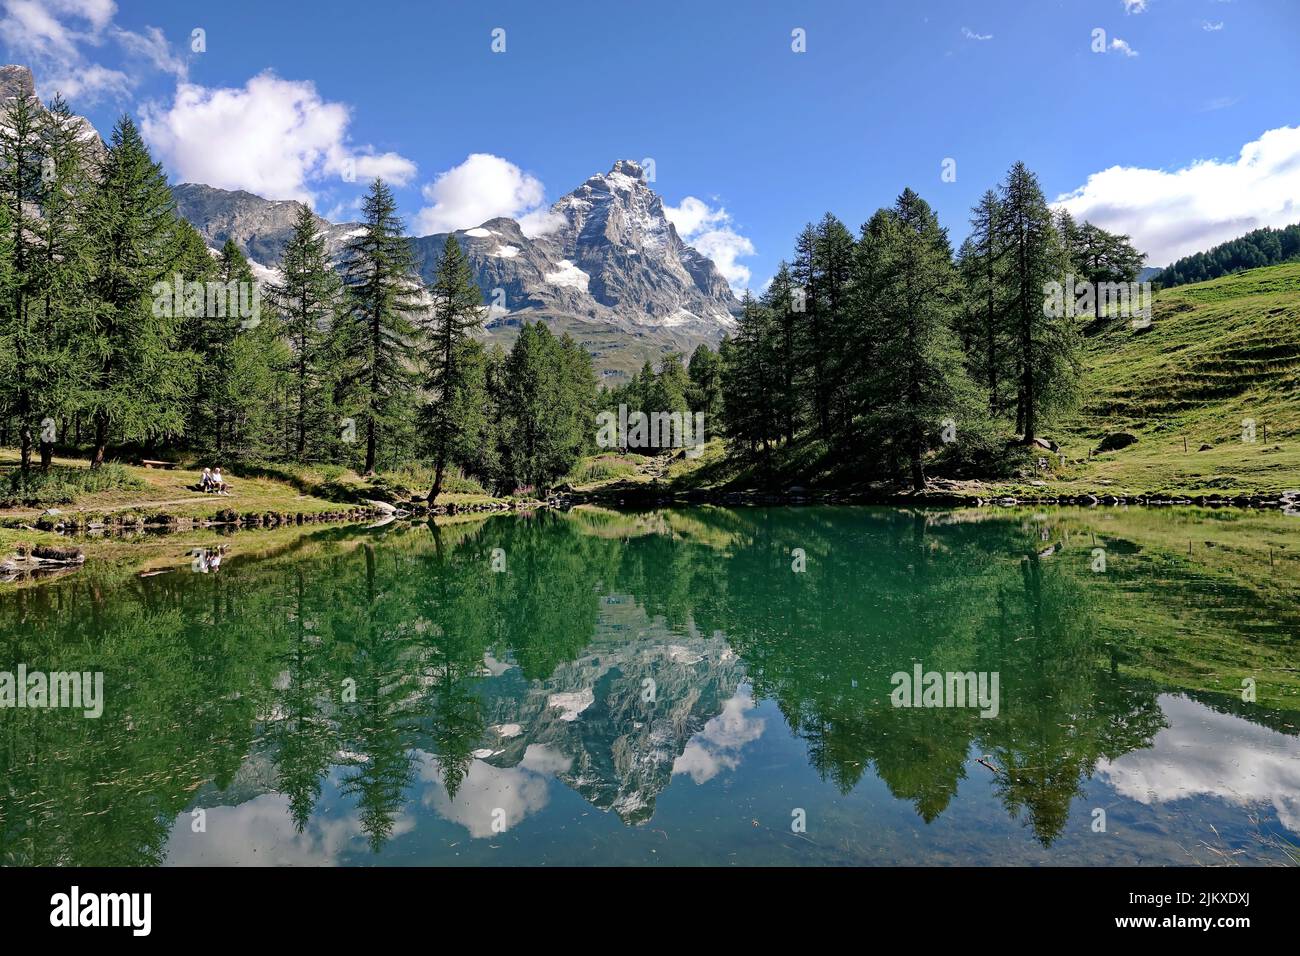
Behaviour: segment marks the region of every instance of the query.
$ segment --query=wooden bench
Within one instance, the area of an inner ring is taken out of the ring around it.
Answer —
[[[155,460],[143,459],[139,463],[148,470],[156,467],[166,469],[173,469],[176,463],[174,462]]]

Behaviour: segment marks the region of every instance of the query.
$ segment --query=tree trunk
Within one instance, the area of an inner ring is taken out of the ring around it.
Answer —
[[[95,413],[94,420],[94,446],[90,465],[91,469],[99,469],[104,463],[108,439],[109,423],[108,415],[105,411],[101,410]]]
[[[1026,319],[1023,345],[1024,359],[1024,367],[1022,383],[1022,390],[1024,398],[1024,444],[1032,444],[1035,438],[1035,400],[1033,376],[1033,359],[1032,344],[1028,319]]]
[[[368,477],[373,476],[375,472],[377,445],[376,432],[373,414],[367,420],[367,444],[364,471],[364,475]]]
[[[24,420],[20,426],[20,472],[24,477],[28,475],[31,469],[32,451],[32,432],[28,423]]]
[[[427,502],[429,506],[433,505],[442,488],[445,470],[445,462],[440,456],[435,465],[435,474],[434,481],[428,496]]]
[[[306,417],[306,336],[305,328],[299,342],[298,371],[298,386],[296,451],[298,462],[303,461],[305,453]]]

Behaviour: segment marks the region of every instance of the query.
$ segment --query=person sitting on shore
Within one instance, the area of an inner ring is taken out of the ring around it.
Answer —
[[[214,489],[217,494],[230,496],[229,486],[225,481],[220,467],[216,467],[212,473],[212,480]]]
[[[209,467],[204,467],[201,475],[200,484],[200,490],[205,493],[211,493],[214,489],[214,485],[212,472]]]

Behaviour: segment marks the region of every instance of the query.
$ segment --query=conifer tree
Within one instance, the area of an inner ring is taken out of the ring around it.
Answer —
[[[85,134],[85,121],[75,116],[61,96],[56,95],[45,111],[40,128],[42,159],[41,187],[37,199],[41,214],[35,230],[39,251],[34,292],[39,298],[38,339],[42,363],[39,403],[42,426],[40,438],[41,470],[49,470],[58,430],[52,427],[57,420],[65,420],[73,408],[77,388],[89,360],[84,341],[91,317],[88,302],[89,254],[84,222],[91,191],[90,158]]]
[[[290,396],[289,412],[292,419],[292,447],[295,460],[302,462],[308,454],[309,435],[318,435],[326,430],[325,388],[327,375],[325,365],[328,336],[335,324],[342,288],[341,281],[330,265],[326,251],[326,241],[310,208],[304,206],[296,219],[280,265],[281,281],[265,289],[268,301],[278,316],[282,331],[293,349],[287,368],[292,381],[287,383]]]
[[[103,463],[112,431],[125,440],[141,440],[181,431],[184,421],[182,403],[186,390],[186,358],[175,346],[177,304],[159,293],[168,286],[173,269],[177,226],[173,200],[161,167],[153,161],[133,121],[123,116],[114,129],[88,205],[87,220],[93,319],[88,335],[88,350],[95,360],[87,375],[78,401],[92,423],[94,432],[91,468],[98,468]]]
[[[788,265],[782,261],[762,298],[762,305],[774,319],[769,333],[773,337],[771,344],[779,378],[779,390],[773,398],[776,416],[787,442],[792,442],[803,421],[805,401],[801,395],[807,376],[801,375],[803,340],[806,331],[801,325],[806,307],[803,288],[796,287]]]
[[[734,341],[724,340],[724,430],[733,448],[749,456],[760,452],[765,466],[769,463],[771,447],[782,435],[778,412],[778,397],[783,375],[774,348],[773,320],[769,310],[747,293],[742,301],[742,309]]]
[[[376,177],[364,199],[362,229],[345,245],[344,258],[346,305],[337,328],[339,353],[346,367],[340,383],[345,402],[356,411],[365,433],[364,474],[371,475],[375,472],[381,435],[387,430],[392,437],[406,423],[405,401],[416,381],[414,369],[419,347],[419,331],[413,320],[424,308],[413,259],[390,188]]]
[[[589,354],[566,334],[558,341],[543,322],[524,323],[505,363],[502,405],[503,465],[507,481],[540,489],[569,470],[582,452],[594,442],[595,375]]]
[[[966,377],[963,358],[953,326],[960,303],[960,288],[946,233],[927,203],[908,188],[872,230],[866,254],[875,258],[873,295],[878,305],[866,319],[877,350],[871,382],[874,395],[872,432],[884,450],[906,465],[914,490],[924,489],[924,458],[942,441],[941,424],[946,418],[960,424],[979,405],[974,388]]]
[[[1098,290],[1103,284],[1135,282],[1140,273],[1145,257],[1134,248],[1128,236],[1111,233],[1088,222],[1078,225],[1062,210],[1062,222],[1067,225],[1061,230],[1072,267],[1080,271],[1082,279],[1093,286],[1095,301],[1095,314],[1100,316],[1104,304]]]
[[[847,355],[847,341],[852,333],[852,322],[848,309],[850,298],[849,286],[855,243],[851,232],[838,218],[827,212],[817,227],[815,250],[819,279],[818,325],[821,331],[821,349],[825,352],[822,364],[823,392],[819,406],[819,424],[821,438],[829,440],[838,420],[843,418],[845,395],[842,364]]]
[[[187,447],[193,449],[206,447],[211,431],[206,427],[201,364],[210,330],[203,309],[186,309],[183,298],[177,319],[175,346],[187,358],[188,368],[185,385],[184,412],[185,417],[184,436]],[[170,279],[174,287],[175,276],[179,274],[184,282],[204,283],[216,280],[218,264],[202,235],[186,220],[178,219],[172,240],[173,270]]]
[[[440,493],[447,468],[452,463],[464,464],[470,462],[486,438],[487,410],[484,348],[472,338],[483,322],[481,293],[474,280],[469,261],[454,235],[448,235],[430,289],[433,300],[428,344],[424,356],[426,375],[425,387],[431,398],[423,413],[424,437],[433,458],[434,478],[427,500],[432,505]]]
[[[809,222],[797,237],[795,255],[790,267],[790,276],[793,286],[802,293],[799,299],[800,316],[798,344],[798,364],[803,371],[798,380],[807,384],[811,420],[820,426],[825,403],[826,379],[825,331],[823,327],[823,317],[820,312],[821,294],[816,228]],[[769,303],[765,302],[761,306],[767,311]],[[779,400],[776,413],[780,414]]]
[[[969,314],[967,347],[972,373],[987,391],[990,410],[996,413],[1004,408],[1003,386],[1009,354],[1007,339],[1005,296],[1005,256],[998,231],[999,209],[997,194],[988,189],[971,212],[971,233],[963,246],[960,265],[966,289]]]
[[[1043,305],[1048,282],[1064,280],[1063,248],[1047,204],[1035,175],[1019,162],[1013,166],[1000,190],[1000,210],[997,232],[1006,256],[1006,280],[1008,313],[1018,385],[1017,406],[1017,427],[1027,445],[1036,439],[1040,417],[1045,410],[1069,400],[1077,374],[1077,345],[1072,321],[1063,315],[1053,317]]]
[[[0,198],[5,208],[6,297],[0,309],[0,350],[6,357],[0,360],[0,384],[6,405],[17,421],[20,450],[20,472],[25,477],[30,471],[34,439],[34,419],[37,409],[43,362],[38,324],[40,301],[37,268],[41,254],[36,239],[39,221],[30,208],[42,190],[43,161],[40,137],[43,109],[34,96],[18,95],[6,100],[0,119]]]
[[[722,366],[719,354],[706,343],[701,343],[694,351],[688,364],[688,372],[690,383],[688,394],[690,410],[705,414],[706,427],[715,427],[719,421],[722,407],[722,385],[721,378]]]
[[[220,251],[214,275],[207,286],[214,294],[205,294],[198,313],[200,326],[197,399],[211,447],[220,457],[235,446],[236,422],[241,413],[241,405],[254,401],[256,397],[240,392],[241,378],[237,365],[239,354],[237,346],[242,320],[237,307],[240,288],[250,289],[254,283],[251,267],[233,240],[228,238]],[[187,316],[193,320],[195,310],[187,307]]]

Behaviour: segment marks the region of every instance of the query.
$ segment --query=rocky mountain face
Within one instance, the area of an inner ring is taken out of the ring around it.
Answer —
[[[19,96],[34,97],[34,81],[32,73],[28,67],[17,65],[0,66],[0,102]]]
[[[20,65],[0,65],[0,104],[14,97],[35,98],[35,87],[33,74],[28,67]],[[80,128],[79,135],[87,144],[89,158],[93,161],[102,159],[106,152],[104,143],[97,130],[85,117],[75,116],[74,121]]]
[[[673,634],[653,626],[630,595],[607,595],[597,631],[581,657],[562,664],[544,681],[522,686],[507,673],[481,688],[485,709],[495,723],[488,730],[489,746],[475,756],[498,768],[518,766],[536,746],[565,759],[554,775],[596,808],[613,812],[629,825],[642,825],[653,817],[657,799],[680,773],[707,779],[716,768],[736,761],[740,747],[762,729],[735,705],[744,676],[744,667],[722,635]],[[629,640],[629,628],[640,636]]]
[[[621,159],[608,173],[595,175],[551,206],[550,231],[529,236],[513,219],[497,218],[453,234],[467,253],[490,313],[484,335],[508,345],[522,321],[546,320],[558,334],[568,331],[593,354],[599,371],[615,379],[671,351],[688,352],[701,342],[717,342],[734,323],[735,297],[712,261],[684,243],[665,214],[661,198],[646,185],[639,164]],[[231,237],[253,261],[269,268],[278,264],[299,208],[298,202],[267,200],[249,193],[187,183],[173,187],[179,211],[217,248]],[[410,239],[420,277],[431,281],[447,234],[435,234]],[[319,220],[337,254],[357,223],[334,224]]]
[[[290,200],[267,200],[248,192],[219,189],[201,184],[185,183],[172,187],[179,214],[193,224],[211,247],[218,248],[231,238],[252,261],[273,268],[279,264],[303,204]],[[357,228],[356,224],[336,225],[316,216],[318,226],[327,235],[330,248],[341,249],[349,232]]]
[[[501,217],[453,233],[468,255],[488,309],[484,336],[508,347],[523,321],[545,320],[557,334],[569,333],[593,355],[598,372],[615,380],[672,351],[688,353],[702,342],[716,343],[734,324],[739,304],[713,262],[683,241],[665,214],[662,200],[647,184],[639,163],[619,159],[607,173],[594,175],[550,207],[546,231],[526,234],[519,222]],[[271,200],[246,192],[185,183],[172,187],[179,213],[192,223],[215,250],[232,238],[252,261],[256,275],[272,279],[302,204],[289,200]],[[33,75],[25,65],[0,66],[0,100],[35,96]],[[448,235],[434,234],[410,239],[420,277],[430,281]],[[335,256],[359,224],[318,221]],[[104,156],[104,142],[89,120],[78,118],[95,159]]]

